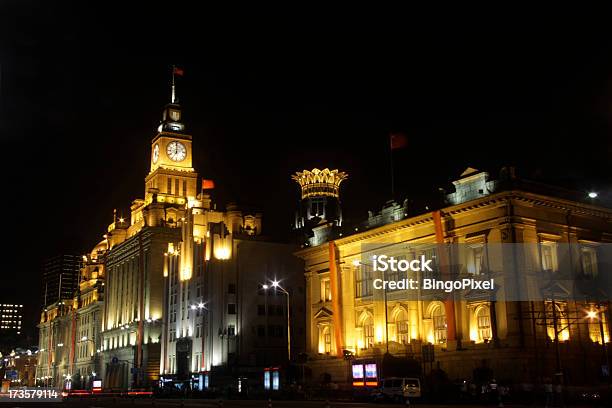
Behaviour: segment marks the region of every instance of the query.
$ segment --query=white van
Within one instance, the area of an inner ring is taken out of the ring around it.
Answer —
[[[379,392],[376,399],[383,399],[397,401],[404,400],[407,398],[420,398],[422,394],[420,380],[416,378],[389,377],[381,380],[380,385]]]

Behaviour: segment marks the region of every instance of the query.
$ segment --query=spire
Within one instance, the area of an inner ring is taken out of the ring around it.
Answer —
[[[182,122],[182,117],[181,108],[178,103],[178,99],[176,95],[176,77],[183,76],[183,69],[173,65],[172,68],[171,93],[171,102],[165,106],[162,116],[162,120],[158,128],[158,132],[167,131],[169,132],[180,133],[184,132],[184,126]]]
[[[176,68],[177,67],[173,66],[172,78],[171,93],[171,102],[172,104],[176,103],[176,95],[175,76],[175,72]]]
[[[184,72],[182,68],[179,68],[174,65],[172,67],[172,75],[171,96],[171,104],[176,104],[178,103],[178,99],[176,96],[176,91],[175,76],[183,76],[183,72]]]

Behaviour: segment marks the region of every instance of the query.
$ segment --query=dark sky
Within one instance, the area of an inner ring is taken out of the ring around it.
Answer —
[[[170,65],[177,64],[185,69],[178,90],[187,128],[194,138],[195,166],[201,176],[216,180],[215,200],[222,206],[231,199],[263,210],[265,231],[279,237],[288,232],[299,193],[289,174],[305,167],[338,167],[351,175],[342,187],[344,212],[349,221],[364,218],[367,210],[380,207],[389,197],[388,132],[404,131],[410,146],[395,157],[399,196],[418,200],[455,179],[467,165],[494,171],[506,164],[517,165],[521,175],[606,193],[611,171],[612,38],[601,22],[582,17],[514,19],[504,22],[489,20],[485,26],[464,18],[399,14],[332,17],[326,13],[287,12],[282,18],[266,12],[256,14],[183,9],[176,1],[157,10],[129,9],[121,3],[42,5],[49,2],[7,1],[0,3],[0,135],[3,148],[3,193],[4,235],[9,237],[1,267],[2,278],[3,296],[37,297],[40,263],[44,257],[72,250],[82,254],[100,240],[115,207],[126,214],[132,199],[142,197],[149,163],[150,142],[169,94]]]

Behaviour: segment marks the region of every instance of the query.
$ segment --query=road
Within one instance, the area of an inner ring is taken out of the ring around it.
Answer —
[[[176,399],[153,399],[101,398],[97,399],[89,398],[73,399],[67,401],[55,403],[18,402],[0,403],[0,407],[22,408],[41,407],[94,408],[127,407],[154,408],[188,408],[192,407],[213,408],[375,408],[404,408],[404,404],[381,404],[350,402],[337,402],[333,401],[328,404],[324,401],[272,401],[272,406],[268,407],[268,400],[225,400],[221,403],[217,400],[206,399],[202,400],[191,400],[187,399],[183,401]],[[483,408],[494,407],[487,405],[444,405],[412,404],[413,408]],[[523,407],[518,405],[506,405],[506,407],[518,408]],[[538,408],[535,404],[529,408]]]

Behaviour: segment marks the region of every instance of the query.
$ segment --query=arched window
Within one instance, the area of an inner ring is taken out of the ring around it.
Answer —
[[[363,334],[363,338],[364,348],[370,348],[374,346],[374,327],[373,320],[372,316],[368,314],[362,321]]]
[[[324,354],[328,354],[332,352],[332,334],[330,325],[324,325],[319,327],[319,342],[318,349],[319,353]]]
[[[442,304],[436,304],[431,311],[431,317],[433,325],[433,329],[434,341],[438,344],[446,342],[447,336],[447,322],[444,308]]]
[[[490,340],[492,336],[491,331],[491,325],[490,308],[487,306],[481,306],[476,309],[476,325],[477,331],[478,341]]]
[[[546,316],[547,332],[548,336],[551,340],[555,340],[555,332],[556,330],[559,341],[564,341],[569,340],[570,335],[568,318],[567,313],[567,305],[562,302],[554,302],[555,309],[553,314],[553,301],[546,301]],[[556,328],[555,325],[555,319],[556,321]]]
[[[395,318],[396,334],[397,342],[401,344],[409,344],[409,328],[408,315],[405,310],[401,309],[395,314]]]
[[[601,333],[603,328],[603,336],[606,343],[610,343],[610,338],[608,330],[608,325],[607,318],[605,313],[600,313],[595,307],[587,314],[588,320],[589,336],[592,342],[601,344],[602,335]],[[600,318],[601,320],[601,326],[600,323]]]

